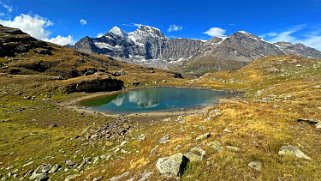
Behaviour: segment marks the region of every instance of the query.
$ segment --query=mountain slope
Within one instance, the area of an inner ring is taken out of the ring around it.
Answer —
[[[309,47],[299,44],[293,45],[287,42],[272,44],[250,33],[242,31],[237,32],[227,37],[221,38],[216,37],[207,41],[177,38],[173,39],[168,38],[157,28],[146,26],[142,26],[133,32],[127,33],[117,27],[112,28],[104,37],[90,39],[92,43],[86,38],[75,44],[75,49],[86,52],[94,52],[105,55],[115,57],[119,57],[129,62],[138,63],[153,67],[169,68],[175,70],[179,69],[185,72],[193,74],[202,74],[210,71],[239,69],[250,62],[256,59],[268,56],[285,55],[296,55],[313,58],[321,58],[321,52]]]

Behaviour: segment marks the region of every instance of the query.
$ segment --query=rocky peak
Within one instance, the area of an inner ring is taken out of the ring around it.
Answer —
[[[110,29],[108,33],[111,34],[121,37],[127,37],[128,36],[127,33],[118,27],[116,26],[115,26],[111,29]]]
[[[149,38],[158,38],[166,40],[169,39],[157,28],[156,28],[148,26],[140,26],[140,28],[133,32],[129,33],[130,37],[134,37],[137,40]]]
[[[235,33],[228,37],[229,38],[241,38],[245,39],[249,38],[256,41],[261,41],[263,40],[259,37],[253,34],[249,33],[245,31],[239,31]]]

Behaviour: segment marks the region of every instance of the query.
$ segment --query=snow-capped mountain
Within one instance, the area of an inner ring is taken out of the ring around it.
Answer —
[[[227,70],[239,68],[256,59],[267,56],[282,55],[286,55],[291,54],[313,58],[321,58],[321,52],[315,49],[299,44],[293,44],[285,42],[272,43],[265,41],[259,37],[250,33],[243,31],[237,32],[227,37],[219,38],[216,37],[207,41],[180,38],[172,39],[167,37],[157,28],[146,26],[141,26],[135,31],[127,33],[118,27],[114,27],[103,36],[98,38],[93,38],[85,37],[75,44],[74,49],[88,53],[97,53],[109,56],[122,58],[127,61],[149,64],[147,66],[158,66],[167,67],[167,65],[179,64],[188,67],[197,67],[201,69]]]

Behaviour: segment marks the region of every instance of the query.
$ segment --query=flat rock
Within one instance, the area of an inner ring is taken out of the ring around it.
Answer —
[[[224,149],[221,145],[219,141],[214,141],[207,144],[207,146],[211,147],[213,149],[218,152],[220,152],[224,150]]]
[[[189,160],[182,153],[178,153],[173,155],[172,156],[160,158],[157,161],[156,166],[159,172],[164,175],[173,176],[180,176],[183,174]]]
[[[249,163],[248,166],[253,169],[260,172],[262,169],[262,163],[257,161],[253,161]]]
[[[226,149],[233,152],[238,152],[241,150],[237,147],[231,146],[226,146]]]
[[[287,146],[282,146],[278,153],[281,156],[294,156],[298,158],[303,159],[311,160],[312,159],[301,151],[301,150],[294,146],[290,145],[285,145]]]
[[[120,175],[116,176],[115,176],[108,180],[111,181],[116,181],[127,180],[125,178],[129,176],[129,172],[126,172]]]
[[[164,136],[160,138],[159,142],[160,144],[164,144],[168,142],[169,138],[169,135],[167,134],[165,135]]]
[[[197,136],[198,137],[194,140],[198,141],[201,141],[206,139],[210,137],[210,133],[207,133]]]

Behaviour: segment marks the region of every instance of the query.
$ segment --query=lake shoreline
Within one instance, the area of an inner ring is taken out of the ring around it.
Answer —
[[[84,113],[93,114],[91,115],[99,114],[108,117],[113,117],[126,116],[133,117],[146,116],[151,117],[170,116],[174,116],[194,114],[198,113],[201,111],[207,111],[214,106],[223,102],[227,99],[225,98],[219,99],[217,103],[214,103],[210,105],[199,106],[190,108],[182,108],[182,110],[162,111],[146,112],[124,113],[116,113],[108,112],[93,110],[85,109],[84,106],[80,105],[81,102],[87,100],[92,99],[96,99],[100,97],[110,96],[113,95],[127,92],[133,90],[143,89],[148,88],[158,88],[156,87],[165,88],[180,88],[193,89],[206,90],[210,90],[229,93],[234,94],[236,97],[237,93],[235,91],[231,91],[227,90],[217,89],[202,87],[198,87],[176,86],[143,86],[141,87],[132,87],[130,88],[117,91],[109,92],[89,93],[89,96],[88,94],[72,100],[59,103],[59,105],[78,112],[80,113]]]

